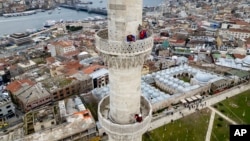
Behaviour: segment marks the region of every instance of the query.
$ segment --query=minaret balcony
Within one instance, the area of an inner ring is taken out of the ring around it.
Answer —
[[[151,105],[147,99],[142,96],[141,97],[141,115],[142,119],[139,123],[135,118],[134,115],[131,115],[131,123],[129,124],[120,124],[115,122],[110,118],[109,113],[110,107],[110,103],[109,96],[105,96],[100,102],[98,106],[98,118],[101,125],[108,134],[123,135],[141,135],[145,133],[148,129],[151,123],[151,119],[152,109]]]
[[[147,54],[151,52],[153,45],[153,40],[152,33],[149,31],[147,31],[147,37],[146,37],[143,39],[135,39],[135,41],[131,41],[129,42],[124,39],[124,41],[115,41],[111,39],[108,39],[108,29],[103,29],[105,30],[101,30],[95,35],[96,41],[96,48],[102,53],[111,55],[130,56],[144,54],[146,53]]]

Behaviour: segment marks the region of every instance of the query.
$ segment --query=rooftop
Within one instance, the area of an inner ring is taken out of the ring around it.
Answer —
[[[238,78],[242,78],[245,77],[250,76],[250,72],[241,70],[231,70],[228,72],[227,73],[240,77]]]
[[[24,103],[34,102],[35,101],[40,99],[44,97],[48,97],[50,96],[49,92],[45,89],[43,88],[41,83],[36,83],[38,84],[34,85],[31,87],[27,89],[22,93],[16,96],[20,99],[18,100],[20,100]]]
[[[62,40],[58,41],[51,43],[52,45],[60,47],[66,47],[73,46],[73,42],[68,40],[68,41],[67,41]]]
[[[32,60],[28,60],[28,63],[18,63],[18,66],[22,68],[26,68],[37,64],[33,61]]]
[[[47,79],[42,82],[42,85],[49,91],[53,91],[55,89],[62,88],[67,86],[71,84],[73,84],[71,83],[75,80],[74,79],[65,77],[63,76],[58,76],[56,77]]]
[[[70,57],[75,56],[79,54],[79,51],[77,50],[69,52],[68,52],[62,55],[65,57]]]
[[[1,94],[0,95],[0,106],[4,105],[10,102],[11,102],[11,98],[10,98],[8,93],[3,93]]]
[[[84,131],[90,129],[95,129],[95,122],[90,112],[90,111],[85,109],[84,106],[79,97],[74,97],[76,98],[71,98],[64,100],[59,101],[58,106],[50,107],[45,107],[45,108],[30,112],[25,115],[25,125],[24,127],[26,132],[26,134],[28,130],[31,134],[27,135],[24,140],[31,140],[42,141],[46,140],[50,141],[55,140],[59,140],[70,136]],[[35,132],[36,124],[39,125],[44,125],[44,128],[40,130]],[[46,121],[54,121],[55,123],[49,126],[47,126]],[[96,130],[89,130],[89,132],[96,132]],[[66,118],[65,122],[60,120],[64,118]],[[75,109],[72,114],[72,108]],[[83,105],[83,109],[82,107],[81,105]],[[68,102],[71,101],[70,103]]]
[[[36,83],[34,82],[29,79],[23,79],[21,80],[16,80],[7,85],[6,89],[10,91],[12,92],[10,93],[14,93],[13,94],[19,90],[26,85],[31,86],[32,86]]]
[[[100,69],[105,68],[104,66],[98,65],[94,64],[96,65],[92,65],[84,69],[83,70],[84,74],[91,74]]]
[[[90,77],[94,78],[92,79],[97,78],[108,74],[108,70],[106,68],[102,68],[98,70],[97,70],[90,74]]]

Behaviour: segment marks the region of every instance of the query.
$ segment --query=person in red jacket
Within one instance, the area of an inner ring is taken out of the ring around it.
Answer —
[[[140,39],[143,39],[147,37],[147,35],[146,30],[142,30],[142,32],[141,30],[139,35]]]

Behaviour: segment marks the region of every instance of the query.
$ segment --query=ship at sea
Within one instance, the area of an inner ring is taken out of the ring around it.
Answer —
[[[44,27],[47,28],[48,28],[56,24],[56,21],[54,20],[48,20],[44,23]]]
[[[23,12],[13,13],[3,14],[3,17],[12,17],[21,16],[25,16],[29,15],[36,14],[36,10],[30,10],[32,11],[27,11]]]

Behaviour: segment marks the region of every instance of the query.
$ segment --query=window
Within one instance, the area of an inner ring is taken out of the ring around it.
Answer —
[[[11,105],[9,105],[5,107],[7,108],[7,109],[11,107]]]

